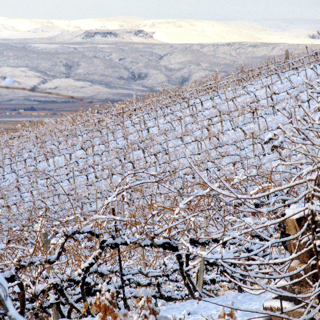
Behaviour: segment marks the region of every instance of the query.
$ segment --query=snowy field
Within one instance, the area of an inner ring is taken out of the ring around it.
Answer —
[[[236,319],[239,320],[244,320],[259,316],[259,314],[254,312],[255,311],[262,310],[263,301],[267,299],[268,293],[257,295],[252,295],[248,293],[231,293],[224,296],[213,298],[208,298],[203,301],[190,300],[182,303],[169,303],[159,309],[161,310],[160,315],[167,316],[171,319],[174,317],[190,320],[202,320],[209,319],[207,320],[218,319],[219,313],[222,317],[221,306],[225,306],[224,310],[226,314],[233,308],[227,308],[227,306],[236,308],[252,310],[252,312],[235,311]]]

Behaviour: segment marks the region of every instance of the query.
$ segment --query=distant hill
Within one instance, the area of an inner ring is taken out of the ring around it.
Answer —
[[[247,22],[239,21],[210,21],[188,20],[158,20],[129,17],[122,18],[97,19],[85,20],[32,20],[22,19],[0,18],[0,39],[47,38],[49,37],[62,40],[83,31],[97,31],[110,32],[118,30],[130,30],[135,31],[135,37],[140,29],[140,35],[133,41],[140,42],[142,38],[149,41],[156,40],[167,43],[214,43],[237,42],[283,43],[298,44],[319,44],[320,42],[308,37],[309,33],[315,33],[319,28],[320,20],[275,20]],[[145,35],[141,37],[143,31]]]

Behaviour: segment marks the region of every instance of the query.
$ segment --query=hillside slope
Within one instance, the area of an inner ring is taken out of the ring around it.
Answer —
[[[21,188],[19,194],[12,193],[6,197],[9,204],[32,206],[32,192],[43,194],[42,200],[48,199],[50,206],[59,206],[60,201],[48,194],[49,185],[44,181],[39,180],[31,174],[38,172],[54,176],[57,181],[52,181],[52,187],[58,190],[60,182],[70,196],[74,193],[73,178],[83,198],[88,198],[86,211],[95,205],[90,200],[93,184],[98,191],[98,199],[104,199],[102,188],[110,183],[114,186],[125,173],[136,170],[147,170],[160,173],[173,172],[178,176],[188,165],[184,153],[196,154],[201,162],[214,161],[217,167],[223,167],[232,176],[240,176],[249,168],[256,171],[261,165],[267,172],[274,165],[272,161],[278,162],[280,155],[276,152],[271,152],[268,146],[264,146],[265,137],[275,131],[279,124],[286,125],[292,114],[292,106],[288,100],[292,96],[307,100],[306,75],[311,84],[317,87],[318,75],[317,65],[301,70],[301,62],[309,62],[299,59],[292,64],[283,62],[278,65],[255,69],[225,79],[199,84],[195,87],[186,87],[153,95],[141,101],[122,102],[118,104],[94,108],[88,112],[58,120],[50,120],[36,128],[24,129],[19,133],[1,137],[2,151],[1,155],[2,193],[7,188]],[[182,182],[176,187],[181,188]],[[38,187],[43,184],[45,189]],[[312,58],[318,58],[316,53]]]
[[[135,100],[102,106],[60,120],[49,120],[34,127],[23,127],[15,133],[0,136],[0,188],[1,222],[0,226],[1,268],[6,272],[6,279],[24,283],[27,299],[26,310],[33,311],[38,300],[43,298],[41,312],[47,312],[55,304],[46,299],[46,292],[50,291],[59,302],[61,315],[74,311],[78,316],[87,299],[90,304],[103,283],[105,290],[117,289],[117,297],[126,306],[126,298],[137,297],[140,286],[151,288],[153,297],[168,301],[196,298],[195,279],[200,256],[207,260],[203,293],[216,294],[227,281],[234,264],[231,258],[229,268],[223,254],[226,244],[234,235],[234,220],[245,221],[250,224],[263,223],[266,237],[278,236],[280,232],[276,225],[267,224],[272,214],[288,195],[280,188],[300,172],[300,155],[283,136],[295,132],[296,120],[319,119],[319,97],[320,61],[319,52],[294,60],[285,60],[240,72],[221,78],[217,74],[204,82],[171,90],[164,90],[159,94],[151,94],[143,100]],[[280,193],[274,201],[275,209],[260,209],[262,197],[269,206],[273,200],[265,194],[255,198],[231,196],[232,186],[240,193],[253,195],[273,189]],[[259,246],[254,238],[243,247],[241,236],[238,245],[230,242],[230,255],[237,251],[240,256],[246,256],[245,248]],[[257,249],[259,259],[270,259],[260,252],[274,245],[261,245],[263,249]],[[276,246],[277,254],[271,253],[281,260],[287,254]],[[210,247],[221,238],[225,245]],[[204,253],[202,245],[212,249]],[[249,199],[248,207],[241,204]]]
[[[198,81],[216,72],[227,74],[233,71],[237,67],[249,65],[257,65],[266,59],[282,56],[287,48],[293,54],[298,54],[305,51],[305,45],[235,43],[209,44],[183,44],[135,43],[112,40],[106,44],[92,43],[46,42],[42,43],[33,39],[28,42],[20,41],[8,41],[0,43],[0,50],[7,53],[1,56],[0,81],[8,77],[15,80],[14,86],[73,95],[95,101],[118,101],[125,98],[131,98],[133,94],[138,95],[143,95],[151,91],[158,92],[163,86],[181,86],[194,81]],[[36,104],[38,102],[52,101],[53,97],[26,93],[1,90],[0,103]]]

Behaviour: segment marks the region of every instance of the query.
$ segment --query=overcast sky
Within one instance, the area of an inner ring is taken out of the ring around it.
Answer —
[[[56,19],[84,19],[118,17],[131,16],[158,19],[186,19],[209,20],[248,20],[297,18],[304,19],[320,19],[320,0],[8,0],[0,0],[0,16],[4,17],[17,18]]]

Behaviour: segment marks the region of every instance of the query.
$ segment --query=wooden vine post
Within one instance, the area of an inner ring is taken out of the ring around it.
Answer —
[[[119,266],[119,273],[121,284],[121,288],[123,297],[123,304],[125,309],[129,311],[130,311],[130,308],[127,299],[125,291],[125,281],[123,275],[123,271],[122,262],[120,245],[118,243],[116,247],[117,249],[118,260]],[[116,220],[115,221],[114,229],[115,231],[115,236],[119,236],[120,235]],[[115,216],[116,216],[116,211],[114,207],[112,209],[112,215]]]
[[[205,263],[205,259],[203,258],[201,258],[199,266],[197,273],[197,277],[196,282],[197,287],[202,294],[203,289],[204,277]],[[208,216],[205,216],[204,219],[204,229],[205,227],[204,235],[206,238],[207,234],[206,229],[207,229],[208,223]],[[204,250],[206,248],[203,246],[200,248]]]
[[[296,259],[292,261],[287,271],[290,275],[289,277],[291,282],[294,282],[289,286],[285,286],[281,289],[289,292],[289,294],[293,295],[297,292],[301,292],[307,294],[312,286],[319,281],[320,275],[320,268],[318,254],[318,250],[316,244],[317,239],[316,234],[316,230],[319,229],[319,224],[316,220],[316,213],[311,209],[309,212],[300,213],[285,220],[285,233],[292,237],[300,233],[300,236],[286,242],[286,246],[288,251],[291,255],[295,253],[299,254]],[[303,301],[285,296],[279,295],[275,298],[280,302],[280,308],[263,307],[267,311],[279,312],[293,318],[300,318],[304,315],[305,309],[300,307],[290,311],[283,310],[283,302],[289,301],[295,305],[300,305]],[[308,250],[307,248],[308,242],[300,240],[307,236],[309,233],[312,246]],[[284,318],[276,316],[271,316],[272,320],[279,320]],[[317,263],[310,264],[310,260],[315,259]],[[300,268],[301,272],[297,272]],[[308,224],[307,228],[304,227]],[[301,233],[304,228],[306,229]]]
[[[45,231],[43,232],[41,232],[40,237],[41,241],[41,245],[44,250],[47,253],[49,251],[50,245],[49,234]],[[57,309],[57,305],[55,303],[54,306],[52,308],[52,320],[57,320],[61,319],[61,317]]]

